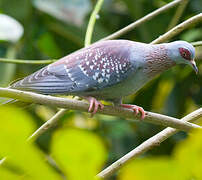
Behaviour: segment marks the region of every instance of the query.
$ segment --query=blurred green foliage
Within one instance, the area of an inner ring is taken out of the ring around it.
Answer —
[[[54,114],[58,109],[37,105],[33,105],[25,109],[21,110],[17,108],[6,109],[0,108],[1,123],[0,130],[0,157],[8,156],[8,161],[0,169],[0,179],[64,179],[69,176],[73,179],[80,179],[81,175],[85,179],[89,179],[105,166],[110,164],[162,129],[162,127],[141,122],[127,121],[121,118],[98,115],[90,119],[88,114],[75,111],[69,111],[54,128],[50,129],[36,140],[35,144],[25,143],[26,138]],[[0,56],[9,58],[30,59],[53,59],[62,57],[84,46],[85,33],[91,11],[96,1],[92,0],[61,0],[54,4],[54,0],[49,1],[49,5],[40,8],[40,0],[8,0],[0,0],[0,12],[9,15],[21,23],[24,29],[24,33],[21,39],[15,42],[0,41]],[[180,118],[201,106],[202,102],[202,88],[201,83],[202,61],[202,47],[197,47],[197,64],[200,72],[197,76],[188,66],[178,66],[164,73],[148,84],[136,94],[125,98],[125,102],[140,105],[146,110],[157,112]],[[182,174],[181,179],[187,179],[194,177],[201,178],[198,166],[200,167],[200,142],[197,146],[197,135],[176,147],[179,141],[187,137],[185,133],[180,133],[170,138],[160,146],[144,154],[145,159],[139,160],[124,170],[118,179],[134,179],[133,174],[138,179],[161,179],[167,173],[170,180]],[[169,0],[105,0],[95,26],[93,37],[94,42],[122,28],[141,17],[171,1]],[[173,8],[119,38],[143,42],[150,42],[166,31],[177,8]],[[13,80],[30,74],[44,65],[17,65],[0,63],[0,85],[5,87]],[[202,39],[202,26],[200,24],[184,31],[172,40],[198,41]],[[181,18],[180,22],[202,11],[202,0],[192,0],[187,6]],[[185,171],[191,163],[194,170]],[[188,153],[194,154],[189,158]],[[116,179],[115,175],[112,179]]]
[[[119,180],[127,180],[136,179],[141,180],[160,179],[171,180],[169,179],[176,180],[195,179],[199,180],[202,179],[202,173],[200,164],[202,159],[201,155],[202,145],[201,141],[198,139],[202,138],[202,131],[195,131],[189,138],[183,141],[176,146],[173,152],[171,157],[165,156],[160,157],[156,158],[152,157],[148,157],[143,159],[139,159],[132,162],[123,168],[119,176]]]
[[[93,133],[83,130],[68,128],[61,129],[54,132],[49,155],[44,153],[34,144],[30,143],[26,143],[26,139],[35,129],[31,116],[22,110],[15,108],[2,107],[0,110],[0,115],[4,121],[2,123],[0,127],[0,155],[7,158],[5,164],[0,169],[0,179],[17,179],[27,179],[34,180],[32,179],[42,180],[46,179],[55,180],[63,179],[64,174],[65,176],[72,180],[79,180],[77,179],[89,180],[94,179],[94,177],[101,169],[106,158],[106,150],[103,143],[99,137]],[[50,159],[54,156],[54,160]]]

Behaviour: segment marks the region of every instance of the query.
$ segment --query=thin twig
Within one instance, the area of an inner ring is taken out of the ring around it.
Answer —
[[[4,88],[0,88],[0,96],[7,97],[20,100],[26,102],[30,102],[34,103],[47,105],[56,107],[60,108],[77,110],[82,111],[88,112],[88,110],[89,104],[85,102],[66,98],[62,98],[58,97],[44,95],[25,91],[22,91],[14,89]],[[146,112],[146,116],[145,117],[142,121],[148,122],[168,127],[167,126],[179,129],[184,131],[188,131],[193,128],[201,128],[200,126],[189,123],[183,122],[176,118],[171,117],[155,113],[150,112]],[[140,120],[140,116],[139,115],[135,116],[133,111],[132,110],[119,107],[107,106],[102,110],[98,109],[98,113],[108,115],[116,116],[120,117],[133,119]]]
[[[34,140],[42,134],[48,129],[51,127],[53,127],[58,121],[67,111],[67,109],[62,109],[60,110],[50,119],[46,122],[39,128],[26,140],[31,141],[33,141]]]
[[[167,32],[158,38],[151,42],[152,44],[161,43],[166,41],[170,39],[180,33],[184,30],[190,27],[191,26],[196,24],[202,22],[202,13],[199,14],[194,16],[183,22]]]
[[[198,42],[194,42],[190,43],[195,47],[200,46],[202,46],[202,41],[196,41]]]
[[[8,63],[23,64],[30,64],[35,65],[44,64],[48,64],[52,63],[56,61],[55,59],[49,60],[28,60],[14,59],[0,58],[0,63]]]
[[[92,13],[90,17],[90,18],[87,29],[85,39],[85,46],[87,46],[91,44],[92,35],[93,33],[94,27],[96,20],[97,17],[102,5],[104,1],[105,0],[98,0]]]
[[[188,0],[184,0],[184,1],[180,3],[171,21],[168,27],[168,31],[169,30],[175,26],[176,26],[176,25],[179,21],[187,5],[189,1]]]
[[[0,166],[6,161],[7,157],[5,157],[1,159],[0,162]]]
[[[131,160],[147,151],[156,146],[167,139],[171,136],[177,133],[179,130],[172,128],[167,128],[162,131],[145,141],[134,149],[122,157],[111,165],[109,166],[97,175],[99,178],[103,178],[104,179],[108,177],[118,170],[124,165]],[[189,114],[183,118],[181,120],[185,122],[189,122],[187,121],[193,122],[197,120],[202,117],[202,108],[199,109]]]
[[[162,7],[150,13],[136,21],[127,26],[120,30],[100,40],[106,40],[115,39],[129,32],[138,26],[141,25],[146,22],[163,12],[164,12],[169,9],[174,7],[180,3],[184,1],[185,0],[175,0],[170,3],[169,3]]]

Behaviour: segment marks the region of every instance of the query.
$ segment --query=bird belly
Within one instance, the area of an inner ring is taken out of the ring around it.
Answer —
[[[126,96],[130,95],[136,92],[142,87],[145,86],[143,85],[149,81],[148,77],[144,77],[141,72],[137,72],[139,73],[136,73],[132,76],[119,83],[112,86],[108,87],[98,90],[90,92],[86,92],[86,93],[82,95],[87,96],[91,96],[95,97],[99,99],[108,100],[119,99]]]

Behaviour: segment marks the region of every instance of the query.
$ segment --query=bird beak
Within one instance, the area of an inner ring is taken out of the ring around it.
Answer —
[[[198,69],[194,60],[191,60],[191,63],[192,67],[196,73],[197,75],[198,73]]]

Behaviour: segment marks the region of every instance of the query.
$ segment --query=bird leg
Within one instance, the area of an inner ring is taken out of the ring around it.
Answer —
[[[125,104],[121,104],[119,105],[125,108],[131,109],[135,112],[136,116],[138,113],[141,113],[141,119],[144,119],[145,115],[145,112],[143,108],[139,106],[135,105]]]
[[[93,117],[94,113],[95,115],[97,111],[100,107],[101,111],[104,107],[104,105],[99,101],[95,99],[97,98],[91,97],[85,97],[86,100],[90,103],[88,111],[89,112],[91,113],[91,117]]]

